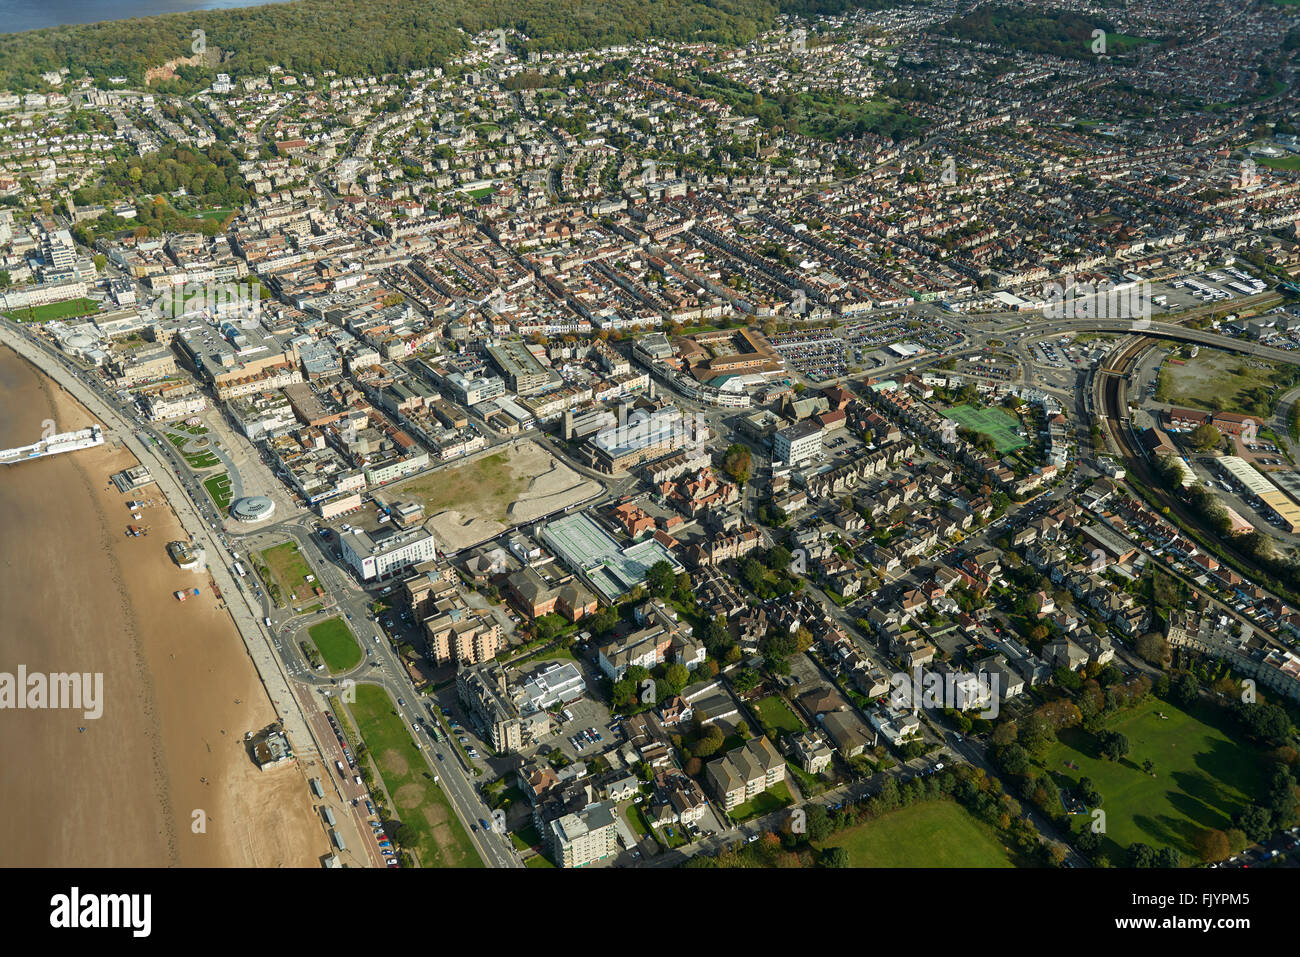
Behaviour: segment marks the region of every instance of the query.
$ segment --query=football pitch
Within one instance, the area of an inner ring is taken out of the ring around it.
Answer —
[[[1019,420],[999,409],[962,404],[950,408],[942,412],[943,416],[956,422],[962,427],[981,433],[989,434],[998,453],[1006,453],[1026,446],[1030,443],[1018,434]]]

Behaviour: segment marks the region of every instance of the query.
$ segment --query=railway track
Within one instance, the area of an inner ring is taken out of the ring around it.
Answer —
[[[1155,473],[1154,462],[1143,448],[1133,429],[1127,407],[1127,388],[1129,377],[1143,354],[1158,343],[1151,337],[1139,337],[1108,358],[1098,372],[1107,379],[1101,385],[1101,407],[1097,410],[1102,422],[1103,431],[1128,473],[1140,480],[1167,510],[1179,526],[1194,530],[1195,536],[1216,542],[1238,571],[1248,575],[1270,581],[1273,576],[1265,574],[1261,576],[1254,561],[1218,535],[1217,531],[1207,526],[1201,516],[1192,510],[1181,497],[1168,491]],[[1284,589],[1274,585],[1265,586],[1293,604],[1295,599]]]

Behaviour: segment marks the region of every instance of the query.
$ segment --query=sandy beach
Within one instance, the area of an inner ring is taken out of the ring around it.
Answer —
[[[316,866],[330,846],[298,766],[260,773],[246,754],[244,733],[272,722],[275,713],[230,618],[202,573],[180,570],[170,561],[164,545],[181,534],[178,521],[154,484],[125,496],[109,483],[110,474],[137,463],[131,452],[110,445],[0,469],[0,671],[104,673],[103,717],[91,720],[74,710],[0,710],[0,787],[8,812],[0,818],[0,864],[47,866]],[[0,347],[0,448],[34,441],[48,418],[62,431],[86,427],[95,419],[54,383],[9,351]],[[155,500],[136,522],[124,504],[131,499]],[[201,595],[179,603],[172,592],[198,586]],[[126,525],[146,526],[147,537],[127,537]]]

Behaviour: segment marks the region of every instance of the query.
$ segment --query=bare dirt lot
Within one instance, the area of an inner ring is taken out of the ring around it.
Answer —
[[[510,526],[526,523],[555,510],[584,501],[602,490],[600,483],[579,474],[532,441],[522,441],[485,454],[457,466],[441,469],[396,486],[390,491],[393,499],[422,501],[429,519],[427,524],[449,551],[456,551],[502,533]]]

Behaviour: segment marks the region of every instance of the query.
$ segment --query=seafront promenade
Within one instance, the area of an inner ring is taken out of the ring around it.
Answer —
[[[271,702],[288,735],[305,776],[315,776],[330,781],[340,806],[347,804],[327,764],[300,702],[262,624],[258,609],[251,606],[244,591],[237,586],[229,569],[233,559],[171,471],[170,465],[147,443],[139,440],[131,424],[64,365],[64,360],[19,333],[7,322],[0,322],[0,343],[32,363],[104,424],[104,441],[119,443],[131,452],[140,463],[148,467],[158,487],[192,541],[203,546],[208,557],[208,574],[219,588],[225,604]],[[367,867],[373,863],[357,855],[354,864]]]

